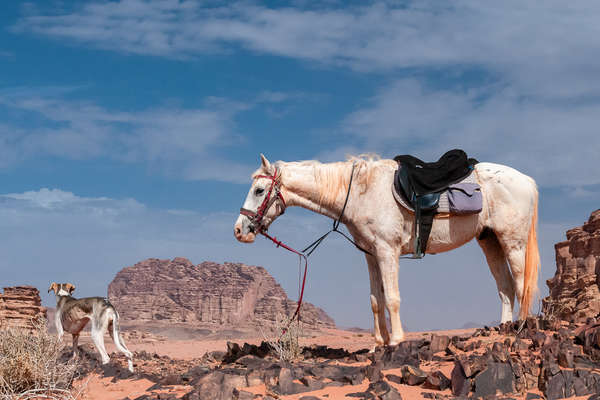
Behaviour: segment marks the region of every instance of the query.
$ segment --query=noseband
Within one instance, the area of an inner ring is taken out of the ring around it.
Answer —
[[[280,186],[281,188],[281,176],[277,174],[279,173],[276,167],[273,175],[259,175],[254,179],[263,178],[271,179],[271,184],[266,196],[256,212],[242,207],[239,214],[247,216],[250,220],[250,230],[259,233],[265,231],[263,224],[263,220],[265,215],[273,204],[278,200],[280,200],[280,205],[281,213],[278,215],[285,213],[286,203],[281,193]]]

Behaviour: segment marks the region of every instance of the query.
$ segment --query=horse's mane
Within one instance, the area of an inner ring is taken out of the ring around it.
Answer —
[[[348,187],[353,164],[355,169],[352,183],[354,187],[360,188],[361,192],[366,191],[372,176],[374,170],[373,165],[380,160],[380,156],[373,154],[365,154],[356,156],[349,156],[347,161],[328,163],[324,163],[314,160],[310,160],[287,163],[299,166],[307,166],[312,167],[314,175],[319,187],[319,204],[326,207],[331,206],[342,196],[345,197]],[[285,164],[278,161],[275,166]]]

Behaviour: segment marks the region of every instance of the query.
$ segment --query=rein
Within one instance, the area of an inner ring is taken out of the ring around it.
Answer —
[[[273,175],[260,175],[255,178],[269,178],[272,182],[269,191],[263,202],[256,212],[241,208],[240,213],[249,217],[251,221],[253,228],[268,239],[272,241],[277,247],[281,247],[299,256],[300,268],[303,259],[304,261],[304,273],[302,277],[302,283],[297,304],[297,308],[284,329],[282,335],[286,332],[292,322],[296,317],[300,322],[300,310],[302,303],[306,280],[308,264],[308,258],[331,232],[336,232],[340,234],[354,245],[358,249],[364,253],[372,256],[374,255],[359,245],[351,238],[343,232],[338,229],[344,214],[349,199],[355,168],[355,163],[353,163],[347,193],[342,210],[338,218],[334,220],[332,228],[327,232],[301,251],[296,250],[276,238],[269,235],[261,224],[264,215],[277,199],[281,201],[283,209],[280,215],[284,213],[286,204],[280,190],[281,184],[277,169]],[[272,194],[275,189],[275,195]]]

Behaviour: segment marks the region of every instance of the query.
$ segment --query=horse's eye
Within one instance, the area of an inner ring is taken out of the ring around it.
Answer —
[[[264,193],[264,189],[262,188],[256,188],[255,193],[256,196],[259,196],[263,194]]]

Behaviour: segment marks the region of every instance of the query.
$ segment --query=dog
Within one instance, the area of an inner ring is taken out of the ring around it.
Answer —
[[[91,321],[91,336],[94,344],[101,356],[103,364],[107,364],[110,360],[104,345],[104,331],[108,331],[118,350],[125,354],[127,358],[129,371],[133,372],[132,354],[126,347],[118,329],[119,316],[115,308],[106,298],[98,297],[92,297],[77,299],[71,296],[76,287],[70,283],[64,283],[58,284],[53,282],[48,289],[48,293],[54,291],[57,302],[55,318],[55,323],[59,338],[61,341],[65,332],[71,333],[73,342],[73,356],[76,356],[78,341],[80,333],[89,321]]]

